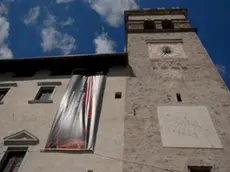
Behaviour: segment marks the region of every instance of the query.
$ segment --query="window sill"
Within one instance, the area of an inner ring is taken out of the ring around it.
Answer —
[[[53,100],[30,100],[29,99],[28,104],[36,104],[45,103],[43,104],[49,103],[53,103]]]
[[[40,152],[48,152],[52,153],[54,152],[65,153],[69,153],[84,154],[92,154],[95,152],[92,150],[85,150],[71,149],[67,149],[61,148],[63,149],[57,148],[43,148],[45,149],[41,149]]]

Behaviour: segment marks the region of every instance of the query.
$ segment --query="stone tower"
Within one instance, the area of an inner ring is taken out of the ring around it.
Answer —
[[[191,23],[187,18],[187,9],[173,9],[141,10],[129,11],[125,11],[126,43],[131,74],[127,81],[125,126],[124,155],[125,162],[123,167],[125,172],[133,172],[137,171],[146,172],[159,172],[170,171],[193,172],[230,172],[230,94],[224,82],[218,73],[206,50],[203,46],[197,35],[197,29],[192,27]]]

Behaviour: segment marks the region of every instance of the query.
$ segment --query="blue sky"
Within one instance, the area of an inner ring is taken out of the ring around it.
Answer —
[[[230,27],[230,11],[228,8],[230,5],[230,0],[202,0],[198,1],[190,0],[137,0],[136,2],[133,0],[0,0],[0,58],[19,58],[41,56],[61,55],[66,54],[87,54],[96,53],[123,52],[125,43],[123,17],[123,11],[129,9],[167,7],[183,7],[188,8],[188,17],[191,21],[193,26],[198,28],[198,34],[202,42],[209,53],[213,61],[217,66],[226,83],[230,88],[230,61],[229,57],[230,43],[230,37],[228,31]]]

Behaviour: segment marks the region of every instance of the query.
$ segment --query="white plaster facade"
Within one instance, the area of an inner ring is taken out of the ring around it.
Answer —
[[[87,172],[87,170],[92,170],[100,172],[122,172],[123,143],[124,137],[124,124],[125,102],[124,98],[126,86],[126,77],[120,76],[116,76],[116,70],[111,69],[106,78],[106,82],[103,102],[96,142],[95,149],[93,154],[80,154],[76,152],[69,153],[45,152],[43,151],[58,107],[69,80],[69,78],[43,79],[34,80],[33,78],[12,82],[17,83],[17,87],[12,87],[3,100],[4,104],[0,105],[0,155],[0,159],[4,154],[8,147],[3,145],[3,138],[24,129],[33,134],[39,139],[39,144],[35,146],[30,146],[28,151],[20,167],[19,172],[53,172],[64,171],[73,172],[77,171],[82,172]],[[38,82],[47,82],[61,82],[61,86],[56,86],[52,96],[53,103],[43,104],[28,104],[28,100],[32,100],[39,89]],[[115,92],[122,92],[123,97],[120,99],[114,99]],[[119,69],[120,74],[123,69]]]

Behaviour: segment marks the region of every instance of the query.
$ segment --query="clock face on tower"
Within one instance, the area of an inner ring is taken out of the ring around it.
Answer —
[[[159,43],[155,43],[153,44],[148,44],[149,54],[150,58],[153,59],[171,59],[186,58],[186,56],[185,54],[181,43],[163,43],[157,44]]]

